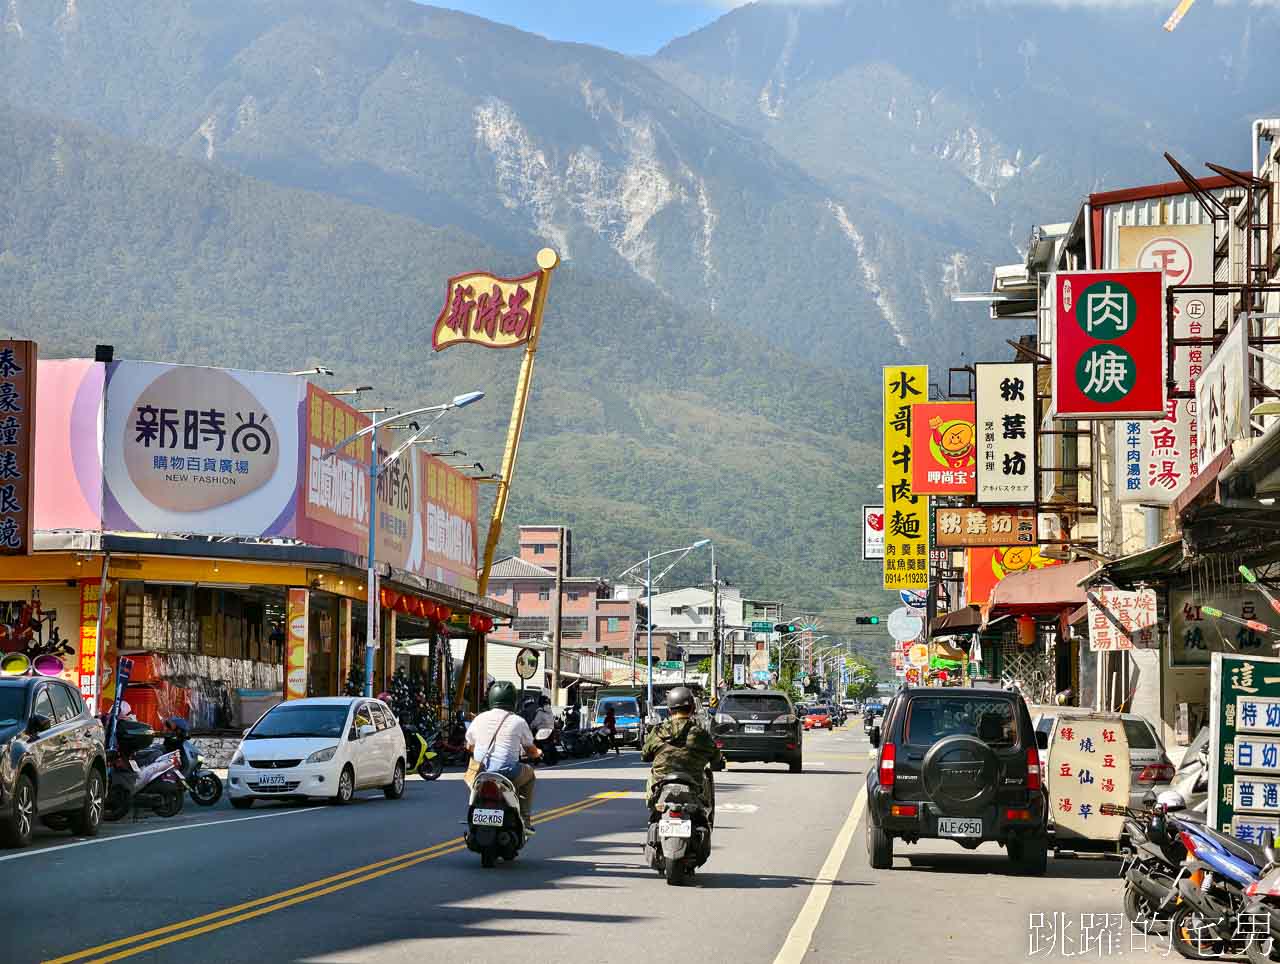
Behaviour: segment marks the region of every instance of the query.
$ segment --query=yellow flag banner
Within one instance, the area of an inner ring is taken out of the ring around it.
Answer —
[[[913,464],[912,439],[912,405],[928,400],[928,367],[924,365],[884,366],[883,375],[885,543],[883,565],[883,588],[889,590],[927,588],[929,567],[929,501],[927,497],[913,495],[911,488]]]

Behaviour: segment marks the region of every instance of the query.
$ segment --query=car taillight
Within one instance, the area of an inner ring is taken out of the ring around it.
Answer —
[[[892,743],[885,743],[881,750],[879,765],[879,781],[882,787],[892,787],[894,783],[896,750],[896,745]]]
[[[479,797],[486,800],[501,800],[501,791],[497,783],[491,780],[488,780],[481,783],[478,792]]]
[[[1031,811],[1027,809],[1022,809],[1008,808],[1005,812],[1005,817],[1007,821],[1027,821],[1032,819]]]
[[[719,739],[715,740],[715,744],[718,749],[724,749],[724,741]]]
[[[1259,885],[1259,881],[1254,880],[1246,889],[1245,892],[1245,896],[1253,897],[1258,895]]]
[[[890,806],[890,815],[896,817],[916,817],[918,814],[918,808],[915,804],[903,805],[895,804]]]
[[[672,818],[678,819],[682,819],[684,815],[682,811],[677,809],[667,810],[667,815]]]
[[[1170,782],[1176,773],[1174,767],[1168,763],[1144,766],[1137,778],[1138,783],[1148,784]]]
[[[795,716],[788,714],[784,714],[776,717],[772,720],[772,725],[784,725],[789,726],[794,725],[797,719]]]
[[[1041,789],[1041,772],[1040,761],[1037,749],[1033,747],[1027,750],[1027,772],[1026,785],[1029,790],[1037,791]]]

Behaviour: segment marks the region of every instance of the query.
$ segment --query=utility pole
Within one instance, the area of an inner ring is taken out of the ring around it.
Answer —
[[[559,701],[560,675],[560,661],[562,641],[562,610],[563,588],[565,573],[565,528],[561,525],[558,529],[558,544],[553,612],[551,682],[551,703],[558,705]]]
[[[714,543],[711,548],[712,605],[711,660],[711,700],[718,702],[720,671],[720,660],[721,656],[718,629],[719,594],[718,589],[718,569],[715,562]]]

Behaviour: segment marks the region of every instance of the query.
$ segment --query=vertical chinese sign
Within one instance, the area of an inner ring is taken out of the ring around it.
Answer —
[[[1046,775],[1053,821],[1061,828],[1068,829],[1088,839],[1117,840],[1123,829],[1125,817],[1100,814],[1101,804],[1129,805],[1130,778],[1129,751],[1125,729],[1118,718],[1088,717],[1060,717],[1051,745]]]
[[[1138,418],[1163,419],[1166,415],[1166,397],[1164,339],[1164,274],[1159,271],[1132,270],[1103,272],[1064,272],[1053,275],[1055,344],[1052,381],[1053,413],[1056,418]]]
[[[0,340],[0,555],[30,554],[34,495],[33,451],[36,413],[35,399],[36,391],[37,346],[34,342],[21,340]]]
[[[116,583],[110,579],[106,581],[106,597],[102,596],[103,581],[97,578],[80,580],[80,610],[78,674],[78,684],[83,697],[91,707],[95,705],[98,671],[100,665],[109,666],[115,652],[115,618],[117,591]],[[100,638],[98,630],[99,605],[102,610],[102,633]]]
[[[863,526],[862,561],[877,561],[884,559],[885,510],[883,505],[863,505]]]
[[[978,442],[976,501],[980,504],[1034,505],[1037,497],[1037,474],[1035,367],[1032,363],[984,363],[976,365],[976,426]]]
[[[1217,653],[1212,656],[1210,699],[1210,755],[1209,824],[1216,829],[1256,843],[1260,841],[1262,830],[1280,828],[1280,659]]]
[[[1130,650],[1136,648],[1156,648],[1157,605],[1155,591],[1150,589],[1127,591],[1115,589],[1098,589],[1087,592],[1090,651]]]
[[[927,401],[928,367],[924,365],[884,366],[883,375],[885,537],[883,568],[883,588],[890,590],[927,587],[929,570],[929,498],[912,493],[912,411],[917,402]]]
[[[288,700],[305,698],[307,694],[308,671],[307,662],[307,648],[309,628],[308,589],[291,587],[288,591],[287,607],[286,670],[284,699]]]
[[[1165,418],[1144,422],[1129,420],[1116,424],[1116,474],[1119,502],[1170,505],[1195,472],[1194,463],[1198,431],[1196,409],[1193,399],[1168,399]],[[1179,286],[1211,283],[1214,234],[1212,224],[1168,226],[1121,226],[1118,230],[1118,266],[1161,271],[1173,296],[1173,333],[1175,338],[1201,338],[1209,321],[1209,295],[1204,293],[1179,294]],[[1174,347],[1170,377],[1179,389],[1194,391],[1208,358],[1208,350],[1199,345]]]
[[[912,408],[912,492],[916,495],[969,495],[975,493],[976,453],[974,404],[967,402],[921,402]]]

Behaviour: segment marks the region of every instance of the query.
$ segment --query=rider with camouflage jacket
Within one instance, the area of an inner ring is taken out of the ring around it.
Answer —
[[[723,762],[722,756],[711,735],[692,718],[694,700],[692,692],[686,687],[676,687],[669,692],[667,702],[671,712],[670,718],[649,731],[642,750],[642,759],[652,764],[645,796],[652,805],[652,789],[664,778],[677,773],[703,778],[703,801],[709,806],[713,804],[714,794],[710,776],[705,774],[708,766],[719,768]]]

